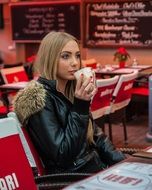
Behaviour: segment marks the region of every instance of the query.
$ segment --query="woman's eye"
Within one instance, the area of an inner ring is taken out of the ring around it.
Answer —
[[[60,56],[64,59],[68,59],[69,58],[69,54],[63,54]]]
[[[80,59],[80,54],[77,54],[76,57],[78,59]]]

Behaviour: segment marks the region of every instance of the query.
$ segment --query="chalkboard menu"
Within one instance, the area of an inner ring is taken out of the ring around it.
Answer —
[[[41,40],[48,32],[53,31],[62,31],[67,32],[73,35],[77,38],[80,39],[80,2],[78,1],[74,2],[68,1],[57,1],[53,2],[30,2],[18,3],[14,3],[10,5],[11,14],[12,32],[12,39],[19,42],[36,42]]]
[[[110,0],[94,0],[90,1],[88,0],[84,0],[83,6],[84,16],[83,25],[84,23],[83,30],[84,28],[83,37],[83,42],[85,47],[113,47],[117,46],[138,47],[152,47],[152,1],[148,0],[118,0],[114,0],[116,1]]]

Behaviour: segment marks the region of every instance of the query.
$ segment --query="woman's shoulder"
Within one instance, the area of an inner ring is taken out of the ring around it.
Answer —
[[[34,81],[30,81],[28,85],[23,89],[18,92],[14,100],[14,105],[13,103],[14,109],[14,110],[16,113],[21,123],[22,123],[29,117],[33,114],[42,110],[45,105],[45,102],[46,90],[43,85],[38,82],[33,80]]]

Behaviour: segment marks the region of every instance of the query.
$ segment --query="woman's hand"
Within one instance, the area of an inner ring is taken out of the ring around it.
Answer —
[[[84,76],[82,73],[80,77],[77,81],[75,92],[75,97],[77,97],[77,98],[89,101],[94,96],[97,91],[96,87],[92,81],[92,77],[90,77],[86,79],[85,80],[83,83],[84,77]]]

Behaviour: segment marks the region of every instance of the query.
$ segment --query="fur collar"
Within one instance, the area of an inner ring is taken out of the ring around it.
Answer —
[[[29,83],[24,89],[19,91],[16,96],[14,102],[14,110],[17,115],[17,116],[19,120],[22,124],[27,122],[27,119],[33,114],[40,111],[44,106],[45,104],[45,97],[46,91],[43,86],[43,85],[33,80],[34,81],[29,82]]]

